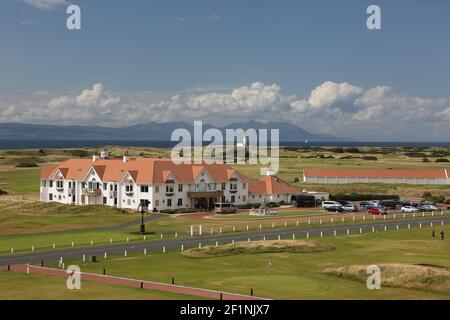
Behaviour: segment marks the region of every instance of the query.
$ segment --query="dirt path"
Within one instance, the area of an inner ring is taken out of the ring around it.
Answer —
[[[80,272],[81,280],[93,281],[116,285],[126,286],[144,289],[149,289],[157,291],[167,292],[209,299],[226,300],[263,300],[263,298],[218,291],[184,286],[161,283],[120,277]],[[49,276],[68,277],[66,270],[49,268],[22,264],[9,266],[11,272],[27,273],[32,274]],[[5,266],[1,269],[6,272],[9,267]]]

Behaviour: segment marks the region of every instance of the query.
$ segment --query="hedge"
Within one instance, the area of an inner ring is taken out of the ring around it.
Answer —
[[[364,194],[353,193],[349,194],[338,194],[330,195],[330,200],[337,201],[337,200],[350,201],[356,201],[377,200],[400,200],[400,197],[397,195],[375,194]]]

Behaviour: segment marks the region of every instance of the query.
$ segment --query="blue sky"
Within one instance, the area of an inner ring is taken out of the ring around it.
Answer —
[[[360,135],[369,140],[449,140],[450,129],[446,129],[450,120],[450,2],[443,0],[420,1],[414,0],[380,1],[348,0],[344,1],[232,0],[159,1],[83,0],[69,2],[80,6],[82,13],[82,31],[66,30],[66,3],[62,0],[0,0],[0,121],[81,123],[86,124],[120,125],[145,121],[200,120],[218,124],[246,119],[289,121],[312,131],[356,137]],[[366,8],[371,4],[380,5],[382,13],[382,30],[372,32],[366,28]],[[333,117],[343,125],[326,123],[324,117]],[[425,133],[416,131],[425,126],[429,129]],[[412,126],[415,131],[405,133]]]

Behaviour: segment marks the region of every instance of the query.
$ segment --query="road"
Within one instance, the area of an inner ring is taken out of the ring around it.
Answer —
[[[287,229],[270,231],[268,230],[256,233],[240,233],[214,236],[194,237],[185,239],[173,240],[162,240],[136,243],[114,244],[82,248],[57,249],[43,252],[33,252],[21,254],[16,254],[0,257],[0,265],[32,263],[39,263],[42,261],[58,261],[61,257],[65,260],[81,260],[83,256],[95,255],[101,259],[106,251],[108,255],[115,254],[124,254],[125,250],[129,253],[138,252],[143,252],[145,248],[149,253],[152,251],[162,252],[164,246],[166,250],[173,249],[181,250],[182,244],[185,249],[199,246],[199,242],[203,245],[214,245],[216,241],[220,244],[243,241],[248,241],[249,237],[251,241],[264,240],[277,240],[279,235],[281,239],[292,239],[294,233],[296,239],[306,238],[308,233],[310,238],[316,238],[322,236],[328,236],[333,235],[335,230],[337,235],[355,234],[360,232],[360,228],[363,233],[372,232],[372,227],[377,231],[384,231],[385,225],[388,230],[396,230],[398,224],[400,230],[407,228],[409,223],[412,228],[418,228],[421,223],[423,227],[430,226],[431,221],[437,229],[441,227],[442,222],[447,226],[450,222],[450,217],[446,216],[440,217],[417,217],[413,219],[399,219],[394,221],[378,222],[369,222],[361,224],[347,224],[336,226],[316,227],[296,229],[291,228]]]

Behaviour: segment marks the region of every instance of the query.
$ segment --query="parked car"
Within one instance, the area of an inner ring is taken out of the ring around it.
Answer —
[[[358,207],[356,206],[352,203],[350,203],[343,205],[342,208],[344,212],[358,212]]]
[[[335,206],[342,207],[342,206],[339,202],[335,201],[323,201],[322,204],[322,208],[326,209],[327,208]]]
[[[409,206],[418,207],[419,204],[416,203],[412,201],[408,200],[404,200],[400,202],[401,207]]]
[[[419,211],[422,212],[428,212],[439,211],[440,209],[434,205],[420,205],[418,208]]]
[[[325,210],[329,212],[344,212],[343,206],[339,205],[339,206],[337,205],[335,206],[331,206],[325,207]]]
[[[235,213],[237,212],[237,208],[232,205],[234,204],[228,203],[216,203],[215,206],[215,212],[221,214],[226,214]]]
[[[380,205],[392,210],[398,209],[397,208],[397,201],[391,200],[385,200],[380,202]]]
[[[401,208],[401,212],[404,213],[414,213],[419,212],[419,209],[413,206],[404,206]]]
[[[387,215],[387,211],[385,209],[379,208],[371,208],[373,209],[369,209],[368,212],[371,215]]]
[[[295,204],[296,207],[305,207],[312,208],[316,207],[316,200],[314,196],[304,195],[293,195],[291,198],[291,203]]]

